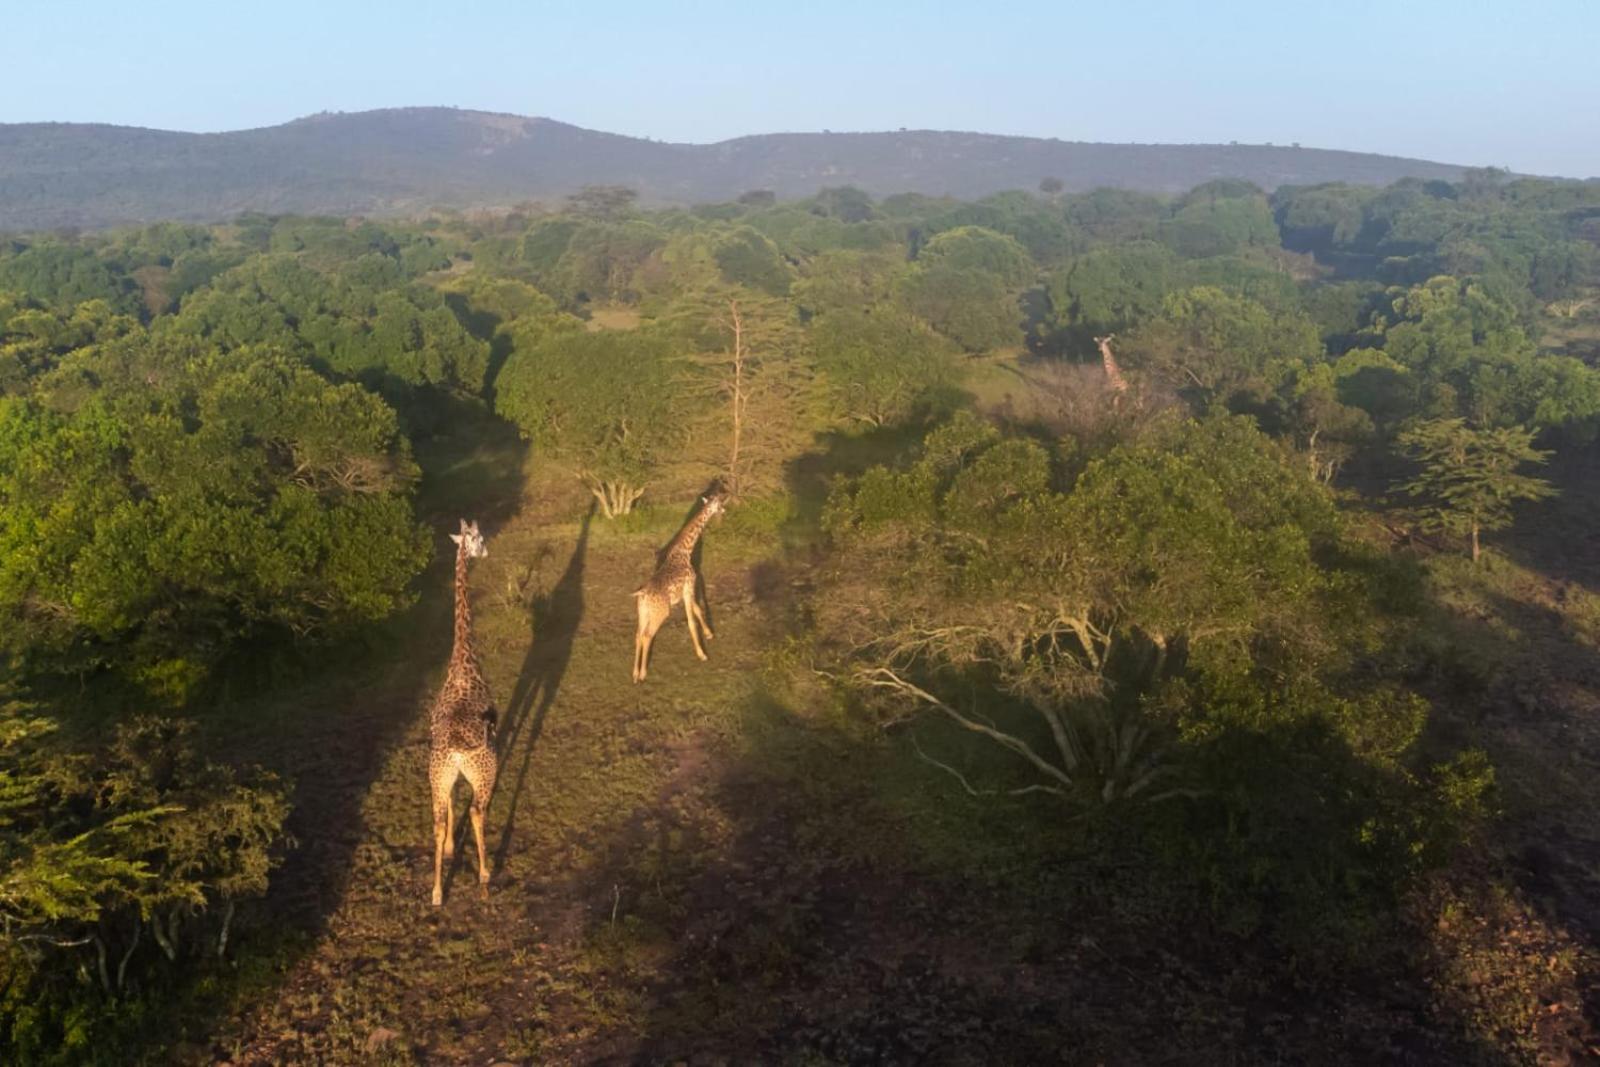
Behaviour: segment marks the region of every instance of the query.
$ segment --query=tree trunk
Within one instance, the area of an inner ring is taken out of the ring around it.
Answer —
[[[742,323],[737,301],[730,301],[730,312],[733,334],[732,436],[729,469],[729,493],[737,498],[739,486],[739,462],[745,402],[744,385],[744,349]]]
[[[590,491],[595,498],[604,517],[610,519],[631,513],[632,507],[644,493],[644,487],[632,487],[625,483],[594,480],[589,482]]]
[[[1479,537],[1480,527],[1478,522],[1474,520],[1471,525],[1471,559],[1473,563],[1478,563],[1480,555],[1480,542]]]

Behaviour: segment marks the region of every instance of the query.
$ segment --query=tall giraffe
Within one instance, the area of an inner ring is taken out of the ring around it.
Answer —
[[[727,497],[726,489],[719,485],[700,499],[698,508],[660,555],[658,565],[652,577],[633,594],[637,604],[638,620],[632,678],[635,683],[645,680],[651,644],[676,603],[683,602],[687,624],[697,657],[703,661],[707,659],[696,624],[709,642],[713,636],[698,594],[702,592],[700,578],[693,564],[693,552],[707,524],[725,509]]]
[[[430,749],[429,770],[434,826],[435,854],[432,905],[442,904],[442,865],[454,852],[454,787],[459,777],[465,777],[473,792],[470,815],[477,848],[480,886],[486,896],[489,871],[483,836],[484,814],[495,783],[497,768],[495,746],[496,711],[474,647],[468,587],[468,561],[488,555],[477,523],[461,520],[460,531],[450,537],[457,546],[454,585],[454,642],[446,678],[430,712]]]
[[[1126,394],[1128,390],[1128,384],[1124,378],[1110,348],[1110,343],[1114,338],[1114,333],[1103,337],[1093,338],[1100,352],[1108,386],[1112,391],[1120,396]]]

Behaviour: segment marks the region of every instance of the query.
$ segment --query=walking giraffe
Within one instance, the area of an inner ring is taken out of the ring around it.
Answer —
[[[489,870],[484,844],[483,819],[498,773],[495,743],[496,711],[474,647],[468,588],[468,561],[488,555],[477,523],[461,520],[459,532],[450,536],[457,546],[454,586],[454,642],[446,678],[430,712],[430,748],[429,773],[433,813],[435,846],[432,905],[442,904],[442,869],[444,860],[453,857],[455,832],[453,794],[458,777],[465,777],[472,789],[470,816],[476,842],[481,892],[486,896]]]
[[[1128,384],[1121,373],[1120,368],[1111,351],[1110,343],[1116,335],[1113,334],[1094,338],[1096,344],[1100,352],[1108,386],[1113,392],[1119,396],[1126,394],[1128,390]]]
[[[638,619],[632,678],[635,683],[645,680],[651,645],[657,632],[669,616],[672,608],[682,600],[689,631],[696,655],[702,661],[707,659],[697,627],[709,642],[714,636],[707,621],[700,597],[702,592],[700,578],[693,564],[693,552],[706,526],[712,518],[724,510],[727,497],[726,491],[720,484],[701,498],[697,509],[661,554],[657,568],[651,578],[633,594],[637,604]]]

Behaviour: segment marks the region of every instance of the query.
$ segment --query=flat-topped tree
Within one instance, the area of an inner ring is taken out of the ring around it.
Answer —
[[[1401,434],[1398,440],[1406,453],[1423,465],[1419,475],[1397,487],[1424,502],[1424,525],[1434,530],[1468,538],[1473,562],[1480,558],[1480,531],[1502,529],[1512,524],[1512,505],[1519,501],[1545,499],[1557,492],[1546,480],[1516,472],[1523,464],[1544,463],[1550,453],[1532,447],[1533,432],[1520,426],[1476,430],[1459,418],[1427,421]]]

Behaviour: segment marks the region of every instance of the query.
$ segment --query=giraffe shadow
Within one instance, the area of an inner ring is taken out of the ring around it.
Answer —
[[[582,522],[575,548],[558,582],[546,593],[536,599],[530,613],[530,643],[504,713],[499,736],[501,792],[507,793],[505,812],[494,852],[493,870],[503,869],[514,840],[517,818],[527,786],[533,751],[570,662],[575,639],[584,611],[583,577],[590,530],[595,511],[592,505]]]

